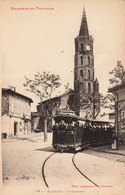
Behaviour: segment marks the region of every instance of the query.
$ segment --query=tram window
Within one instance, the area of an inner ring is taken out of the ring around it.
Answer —
[[[81,55],[80,59],[81,57],[81,65],[83,65],[83,57]]]

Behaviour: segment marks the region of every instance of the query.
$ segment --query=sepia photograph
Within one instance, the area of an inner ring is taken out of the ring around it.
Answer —
[[[125,195],[125,0],[48,0],[0,0],[0,35],[1,87],[1,114],[0,165],[0,190],[2,195],[31,195],[52,194],[56,195],[60,194],[105,195]]]

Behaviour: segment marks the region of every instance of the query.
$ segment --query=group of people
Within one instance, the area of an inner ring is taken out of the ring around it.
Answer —
[[[88,140],[90,143],[99,142],[106,142],[112,140],[113,140],[113,139],[115,132],[115,126],[112,125],[112,126],[108,124],[106,125],[102,124],[104,125],[96,124],[97,125],[93,124],[88,124],[90,125],[85,125],[83,128],[83,134],[82,139]]]
[[[77,136],[78,140],[83,142],[86,141],[90,143],[97,142],[99,142],[111,140],[115,139],[115,126],[112,125],[112,126],[107,123],[108,124],[98,124],[90,123],[90,121],[85,121],[85,123],[84,124],[80,124],[80,123],[76,121],[71,123],[71,122],[68,123],[64,121],[60,121],[54,125],[52,130],[55,131],[65,131],[63,132],[74,131],[72,132],[76,131]]]
[[[55,124],[52,129],[54,131],[62,130],[63,131],[77,131],[79,126],[78,122],[73,123],[69,122],[67,123],[64,121],[60,121],[62,122],[55,123]]]

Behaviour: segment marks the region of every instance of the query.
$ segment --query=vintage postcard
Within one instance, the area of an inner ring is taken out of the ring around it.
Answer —
[[[2,195],[20,195],[24,194],[29,195],[55,194],[112,195],[125,195],[125,81],[125,0],[53,0],[14,0],[0,1],[0,2],[0,33],[1,85],[1,166],[1,186],[0,190]]]

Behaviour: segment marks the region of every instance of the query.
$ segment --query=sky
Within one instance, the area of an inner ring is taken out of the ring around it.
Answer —
[[[109,72],[117,65],[117,60],[121,61],[123,66],[125,66],[125,10],[125,0],[85,0],[46,0],[32,1],[28,0],[22,1],[21,0],[15,1],[6,1],[0,1],[0,32],[1,36],[0,38],[1,46],[0,50],[1,56],[2,78],[1,76],[2,83],[2,87],[15,86],[17,92],[21,93],[33,99],[34,103],[32,106],[32,111],[35,111],[36,105],[39,100],[32,94],[26,91],[22,84],[25,82],[24,76],[33,79],[36,72],[50,71],[50,73],[59,74],[61,79],[62,86],[59,93],[64,93],[64,85],[69,82],[71,88],[73,88],[74,76],[74,57],[75,51],[74,38],[78,36],[82,17],[83,8],[85,4],[87,20],[88,22],[89,34],[93,36],[94,40],[94,56],[95,78],[98,78],[100,85],[100,93],[106,94],[107,91],[110,86],[108,80],[110,77]],[[12,10],[12,7],[17,8],[28,8],[28,10]],[[51,10],[44,10],[38,8],[54,8]],[[31,10],[30,8],[35,8]]]

